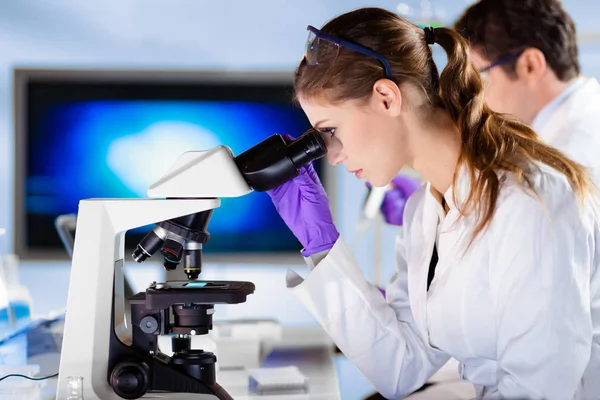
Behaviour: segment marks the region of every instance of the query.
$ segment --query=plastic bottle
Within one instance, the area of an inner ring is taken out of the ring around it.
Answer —
[[[31,322],[31,308],[32,302],[30,294],[26,287],[20,285],[19,278],[19,268],[18,257],[12,254],[4,255],[0,254],[0,365],[27,365],[27,336],[19,332]]]
[[[24,286],[20,284],[19,271],[19,261],[17,256],[13,254],[7,254],[2,259],[4,276],[4,280],[7,288],[9,304],[9,309],[13,331],[18,330],[26,326],[31,320],[31,316],[32,300],[28,289]]]
[[[12,315],[10,311],[8,289],[5,279],[3,264],[3,259],[1,251],[0,254],[0,342],[9,335],[11,331],[13,323],[12,319]],[[0,241],[5,232],[6,231],[0,227]],[[0,359],[0,364],[2,364],[4,360]]]

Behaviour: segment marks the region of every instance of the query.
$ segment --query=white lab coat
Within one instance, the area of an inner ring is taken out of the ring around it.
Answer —
[[[472,216],[457,222],[458,213],[452,192],[456,191],[459,203],[464,199],[469,187],[467,176],[460,173],[457,185],[444,194],[450,210],[441,224],[438,252],[439,260],[430,290],[426,290],[427,275],[436,233],[439,205],[430,192],[428,183],[411,196],[406,205],[403,234],[397,244],[397,272],[387,289],[387,300],[365,278],[346,244],[341,238],[304,280],[292,270],[288,272],[287,285],[329,334],[341,350],[362,372],[384,397],[394,399],[407,395],[418,388],[453,356],[461,363],[461,377],[474,385],[478,398],[584,400],[600,398],[599,343],[592,344],[592,334],[600,335],[600,300],[592,303],[591,296],[598,300],[600,281],[596,272],[600,258],[598,242],[600,237],[596,209],[588,206],[578,209],[565,177],[543,165],[533,180],[544,205],[515,186],[510,174],[502,174],[506,181],[499,198],[494,219],[470,247],[466,247],[475,222]]]
[[[575,161],[587,167],[597,186],[600,187],[600,85],[596,79],[592,78],[580,77],[573,84],[541,110],[532,123],[532,127],[542,138],[548,144],[560,150]]]
[[[598,127],[600,120],[600,85],[595,78],[580,77],[542,109],[532,122],[532,127],[541,137],[545,142],[560,150],[569,157],[587,168],[596,186],[600,189],[600,134]],[[413,400],[438,398],[446,400],[455,399],[467,399],[471,397],[470,389],[455,382],[459,375],[454,375],[455,359],[446,364],[439,375],[442,381],[425,392],[409,397]],[[444,393],[439,395],[435,393]]]

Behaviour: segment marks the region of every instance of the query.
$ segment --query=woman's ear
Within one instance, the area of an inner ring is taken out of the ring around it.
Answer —
[[[400,115],[402,104],[402,95],[400,89],[395,83],[388,79],[379,79],[373,86],[373,90],[372,97],[373,105],[377,111],[382,112],[394,117]]]

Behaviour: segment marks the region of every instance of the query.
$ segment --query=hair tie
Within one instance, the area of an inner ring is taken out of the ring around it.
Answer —
[[[424,31],[425,41],[427,45],[431,45],[435,44],[435,37],[434,28],[430,26],[428,27],[424,27],[423,29]]]

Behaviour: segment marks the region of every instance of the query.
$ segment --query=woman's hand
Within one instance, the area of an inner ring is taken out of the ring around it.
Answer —
[[[302,255],[306,257],[322,251],[331,249],[338,238],[339,234],[333,222],[327,196],[312,163],[301,168],[298,176],[276,188],[267,192],[281,217],[292,232],[304,247]]]

